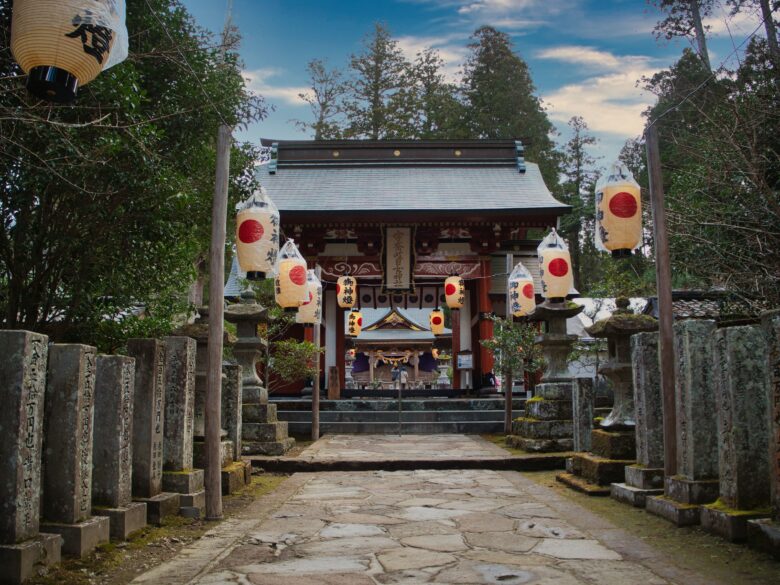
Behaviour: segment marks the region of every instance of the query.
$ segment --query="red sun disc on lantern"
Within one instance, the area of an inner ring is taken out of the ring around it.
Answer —
[[[566,275],[569,271],[569,267],[567,261],[561,258],[556,258],[549,263],[548,267],[549,273],[556,277],[562,277]]]
[[[289,278],[295,285],[301,286],[305,284],[306,280],[306,269],[301,266],[297,266],[291,269],[289,273]]]
[[[433,325],[438,326],[442,324],[442,320],[441,317],[437,317],[439,316],[435,317],[432,320]]]
[[[336,291],[337,295],[340,295],[341,293],[341,285],[337,284],[336,287]]]
[[[530,282],[523,287],[523,294],[526,298],[530,299],[534,298],[534,287]]]
[[[254,219],[250,219],[243,222],[239,227],[239,231],[238,235],[241,242],[245,244],[250,244],[259,241],[263,236],[264,230],[260,222]]]
[[[360,318],[358,318],[357,323],[358,326],[361,327],[362,327],[363,321],[362,317]]]
[[[620,218],[626,219],[635,216],[638,210],[637,200],[633,195],[627,192],[619,192],[609,201],[609,208],[612,214]]]
[[[309,293],[309,299],[301,306],[306,306],[312,302],[313,300],[313,295],[310,291]]]
[[[445,290],[446,295],[447,295],[451,296],[456,294],[457,290],[457,287],[453,284],[451,283],[446,285]]]

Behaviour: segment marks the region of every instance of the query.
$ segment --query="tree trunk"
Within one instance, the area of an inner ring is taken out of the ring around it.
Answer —
[[[767,38],[771,58],[776,67],[780,65],[780,49],[778,46],[777,32],[773,18],[772,11],[769,0],[760,0],[760,2]]]
[[[691,14],[695,30],[699,55],[706,66],[708,70],[712,70],[709,57],[699,6],[699,0],[690,0]]]
[[[505,421],[504,430],[506,435],[511,434],[512,426],[512,383],[513,381],[511,372],[505,372],[503,375],[503,382],[505,398]]]

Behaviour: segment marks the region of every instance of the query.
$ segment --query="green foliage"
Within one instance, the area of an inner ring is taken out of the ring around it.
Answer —
[[[525,321],[516,322],[492,315],[491,319],[493,323],[493,335],[491,339],[481,341],[482,346],[492,352],[495,362],[495,368],[503,376],[511,375],[517,378],[521,378],[525,372],[534,372],[544,367],[544,360],[540,348],[535,342],[538,332],[534,325]]]
[[[316,375],[316,357],[325,349],[316,347],[311,342],[286,339],[274,342],[270,350],[270,369],[284,382],[295,382],[312,378]]]
[[[197,264],[205,258],[208,247],[217,126],[224,122],[237,127],[265,116],[264,102],[246,91],[232,37],[225,58],[212,35],[197,27],[179,0],[128,0],[127,22],[130,33],[130,58],[82,88],[75,106],[59,106],[40,102],[26,92],[24,79],[9,50],[11,1],[0,0],[0,215],[4,228],[0,236],[0,327],[25,328],[48,332],[54,339],[95,343],[108,350],[139,331],[163,332],[181,310]],[[252,170],[257,154],[253,147],[244,144],[233,149],[230,193],[231,203],[247,195],[254,185]],[[147,306],[146,323],[122,316],[127,308],[139,303]]]

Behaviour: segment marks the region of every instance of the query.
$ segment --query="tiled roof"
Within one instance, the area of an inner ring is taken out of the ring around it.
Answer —
[[[423,211],[514,210],[566,212],[569,207],[555,200],[544,182],[537,164],[526,163],[526,172],[522,174],[515,168],[506,166],[496,167],[331,167],[279,168],[274,175],[270,173],[268,164],[260,165],[257,170],[257,177],[281,212],[318,210],[339,211],[372,210],[403,211]]]

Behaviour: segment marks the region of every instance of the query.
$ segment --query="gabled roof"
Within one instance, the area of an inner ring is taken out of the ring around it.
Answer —
[[[357,344],[372,342],[434,342],[437,338],[428,327],[421,325],[419,321],[427,318],[430,313],[430,309],[414,309],[404,310],[396,307],[391,309],[362,309],[365,322],[369,323],[355,340]],[[442,337],[448,337],[452,334],[451,330],[445,328]]]
[[[425,331],[429,330],[416,322],[401,310],[397,308],[389,309],[386,314],[363,329],[365,331],[385,330],[390,329],[414,331]]]

